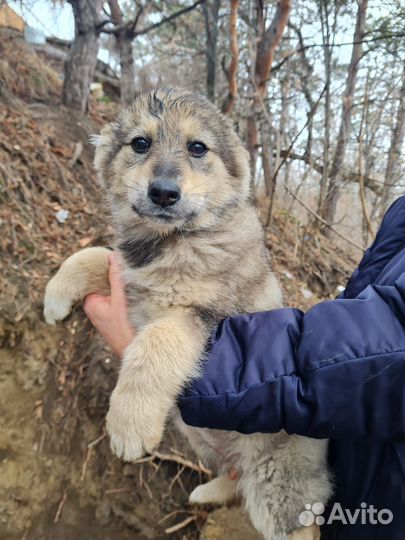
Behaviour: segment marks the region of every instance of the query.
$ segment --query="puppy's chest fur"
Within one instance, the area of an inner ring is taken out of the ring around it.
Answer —
[[[260,224],[254,208],[247,208],[237,214],[222,230],[172,234],[165,238],[144,239],[122,238],[118,243],[126,265],[125,273],[131,317],[134,323],[139,327],[159,318],[171,309],[187,309],[212,324],[227,316],[248,311],[278,307],[281,303],[281,294],[277,283],[271,271]]]

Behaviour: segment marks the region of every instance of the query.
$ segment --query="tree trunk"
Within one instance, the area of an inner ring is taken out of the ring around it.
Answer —
[[[292,28],[297,35],[299,44],[299,49],[303,71],[300,76],[301,80],[302,91],[306,100],[309,109],[307,113],[307,128],[308,134],[305,152],[305,154],[311,162],[312,155],[313,137],[313,119],[317,105],[312,96],[310,88],[310,84],[313,79],[314,68],[306,54],[306,49],[302,33],[300,28],[289,21],[289,27]],[[287,148],[285,142],[283,142],[283,148]],[[288,107],[288,101],[286,101],[286,107]],[[284,107],[282,109],[284,112]]]
[[[328,188],[324,206],[322,216],[327,223],[332,225],[335,218],[337,204],[341,190],[342,178],[341,172],[344,162],[352,113],[353,101],[358,70],[362,52],[362,41],[364,33],[368,0],[361,0],[359,5],[353,42],[352,54],[343,98],[340,127],[337,139],[337,143],[330,172]],[[331,230],[327,227],[324,231],[326,236],[330,236]]]
[[[88,109],[88,103],[90,92],[90,85],[92,81],[96,65],[99,46],[99,32],[97,27],[101,6],[101,0],[69,0],[73,10],[75,25],[75,37],[70,49],[68,57],[65,63],[65,71],[62,100],[64,105],[86,113]]]
[[[256,172],[257,164],[258,138],[258,132],[256,122],[256,118],[252,115],[247,118],[246,135],[246,146],[250,156],[250,173],[251,189],[253,194],[255,187]]]
[[[121,28],[116,36],[119,54],[120,64],[120,86],[121,102],[124,104],[128,104],[133,101],[135,94],[135,75],[132,45],[132,36],[125,28]]]
[[[274,195],[275,187],[273,164],[273,152],[271,136],[271,128],[265,118],[263,118],[260,124],[260,134],[262,149],[261,157],[263,169],[265,193],[272,199]]]
[[[267,85],[269,81],[274,52],[281,40],[282,35],[287,24],[291,8],[291,0],[280,0],[277,6],[276,12],[272,21],[268,28],[265,28],[264,13],[264,5],[262,1],[257,0],[257,16],[258,37],[255,60],[254,73],[254,97],[252,102],[251,111],[247,123],[247,147],[250,154],[251,162],[251,182],[252,194],[254,191],[259,129],[260,117],[264,110],[264,100],[266,95]]]
[[[132,44],[134,37],[135,28],[144,9],[145,8],[141,8],[133,22],[132,27],[124,24],[124,19],[118,0],[108,0],[111,16],[116,26],[115,36],[118,52],[120,64],[120,93],[121,103],[128,104],[132,102],[135,94],[135,77]]]
[[[226,74],[228,81],[228,93],[222,105],[222,112],[226,114],[230,113],[234,106],[238,95],[238,84],[237,75],[239,51],[238,45],[237,26],[238,11],[240,0],[231,0],[230,27],[229,29],[230,33],[230,39],[231,61]]]
[[[202,5],[205,19],[206,37],[206,48],[207,70],[206,85],[208,98],[215,103],[216,85],[217,55],[218,29],[218,18],[221,0],[207,0]]]
[[[382,196],[380,205],[381,209],[381,214],[384,214],[387,209],[390,199],[390,194],[394,185],[399,181],[401,172],[401,149],[404,141],[405,129],[405,63],[402,74],[402,82],[399,94],[399,102],[396,117],[396,122],[392,134],[386,169]]]
[[[326,0],[322,0],[319,4],[319,12],[321,23],[323,52],[324,58],[325,88],[324,117],[323,125],[324,129],[323,144],[323,169],[321,178],[317,209],[318,214],[322,216],[327,190],[330,165],[330,136],[331,112],[331,84],[332,62],[332,52],[331,33],[334,41],[334,37],[335,23],[331,29],[329,20],[330,12],[330,3]],[[336,23],[336,10],[335,12],[335,21]]]

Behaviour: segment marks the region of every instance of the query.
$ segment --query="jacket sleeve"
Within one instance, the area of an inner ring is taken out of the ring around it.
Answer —
[[[390,286],[369,286],[356,298],[329,301],[316,305],[305,314],[298,310],[288,308],[228,318],[217,329],[211,340],[209,355],[203,367],[204,375],[185,390],[178,403],[184,421],[190,425],[238,431],[242,433],[286,431],[290,433],[319,438],[334,438],[361,437],[395,439],[405,435],[405,314],[405,272]]]

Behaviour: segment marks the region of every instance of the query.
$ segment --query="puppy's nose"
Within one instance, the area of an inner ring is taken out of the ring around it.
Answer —
[[[150,186],[148,192],[149,197],[155,204],[160,206],[165,207],[173,205],[180,199],[181,195],[180,189],[173,181],[169,180],[155,180]]]

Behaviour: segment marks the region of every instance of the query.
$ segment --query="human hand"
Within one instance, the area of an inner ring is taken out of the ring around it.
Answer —
[[[109,279],[111,290],[111,296],[104,296],[97,294],[90,294],[85,298],[83,306],[85,313],[95,327],[117,355],[122,356],[126,348],[131,342],[135,336],[135,330],[131,326],[128,319],[125,289],[121,274],[121,269],[119,263],[119,257],[117,253],[112,253],[109,257]]]

